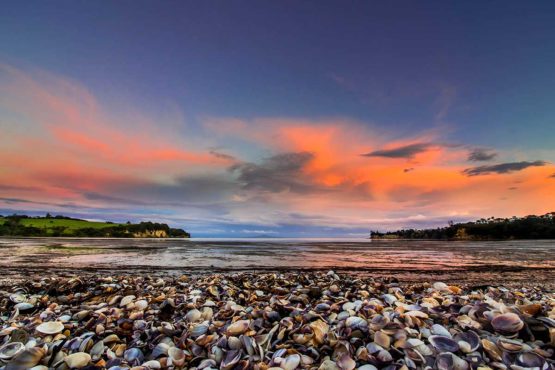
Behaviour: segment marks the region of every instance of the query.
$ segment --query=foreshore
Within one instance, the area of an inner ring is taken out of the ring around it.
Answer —
[[[2,281],[0,292],[0,366],[7,370],[56,368],[119,369],[195,368],[200,369],[297,369],[405,369],[428,368],[461,370],[473,368],[553,369],[555,345],[555,295],[553,290],[540,284],[484,287],[438,282],[401,282],[391,278],[362,277],[332,272],[301,272],[204,274],[195,276],[164,274],[160,276],[145,273],[130,275],[85,272],[77,274],[67,271]]]

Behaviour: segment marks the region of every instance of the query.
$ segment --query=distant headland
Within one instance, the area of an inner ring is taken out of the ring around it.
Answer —
[[[449,222],[448,226],[440,228],[430,229],[405,229],[389,232],[371,231],[370,239],[420,239],[443,240],[498,240],[521,239],[555,239],[555,211],[541,216],[532,215],[521,217],[481,219],[473,222],[459,223]]]
[[[165,223],[148,222],[132,223],[128,222],[124,223],[102,222],[90,221],[58,215],[54,216],[48,214],[44,217],[35,217],[14,214],[9,216],[0,216],[0,236],[49,237],[93,237],[136,238],[189,238],[190,234],[182,229],[176,228],[171,228]]]

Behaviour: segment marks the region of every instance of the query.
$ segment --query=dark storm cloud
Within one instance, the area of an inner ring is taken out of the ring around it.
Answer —
[[[307,152],[294,152],[275,155],[264,160],[260,163],[255,163],[243,162],[230,167],[231,172],[237,174],[237,179],[241,184],[242,188],[246,190],[258,190],[270,192],[277,192],[288,191],[300,193],[310,192],[314,189],[313,185],[304,176],[301,172],[302,168],[315,156],[311,153]]]
[[[531,162],[526,161],[505,163],[494,165],[488,165],[480,166],[469,168],[464,170],[463,173],[468,176],[475,176],[491,174],[495,173],[498,174],[505,174],[509,173],[523,170],[527,168],[532,167],[544,166],[549,163],[539,160]]]
[[[417,143],[413,144],[407,145],[391,149],[385,149],[373,151],[362,155],[362,156],[373,157],[400,158],[404,158],[409,159],[415,156],[415,155],[426,151],[436,145],[429,143]]]
[[[497,153],[491,150],[486,149],[482,148],[476,148],[472,150],[471,150],[468,155],[468,160],[471,161],[488,161],[493,159],[497,157]]]

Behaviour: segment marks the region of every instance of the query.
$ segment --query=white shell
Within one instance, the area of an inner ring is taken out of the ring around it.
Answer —
[[[61,322],[53,321],[51,322],[47,322],[43,323],[36,327],[36,331],[40,332],[40,333],[48,335],[57,334],[63,331],[64,327],[64,326]]]
[[[20,352],[25,349],[25,345],[23,343],[19,342],[15,342],[11,343],[8,343],[0,347],[0,359],[3,360],[9,360],[14,357]]]
[[[88,354],[83,352],[77,352],[79,353],[75,353],[71,354],[64,358],[64,360],[68,367],[73,368],[82,368],[86,366],[90,363],[92,357]]]

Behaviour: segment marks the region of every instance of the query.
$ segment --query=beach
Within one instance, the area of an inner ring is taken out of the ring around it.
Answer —
[[[0,363],[6,370],[19,369],[77,368],[96,369],[249,369],[364,369],[524,369],[553,369],[555,337],[555,294],[537,282],[519,286],[478,286],[439,282],[401,282],[394,278],[359,277],[335,272],[265,273],[230,272],[217,274],[187,275],[128,274],[120,271],[98,273],[66,271],[26,277],[18,280],[5,279],[0,290]]]

